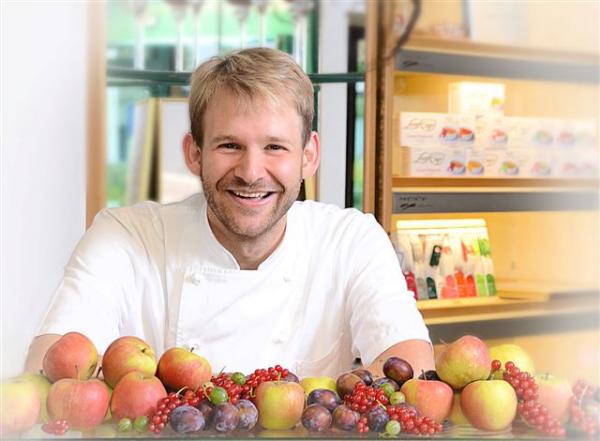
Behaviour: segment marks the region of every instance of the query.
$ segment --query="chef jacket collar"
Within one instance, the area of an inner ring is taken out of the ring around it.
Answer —
[[[239,264],[234,257],[216,238],[210,226],[208,219],[208,204],[206,200],[201,209],[200,215],[202,235],[205,239],[203,242],[210,250],[210,256],[214,259],[213,264],[226,270],[249,271],[253,270],[241,270]],[[258,267],[257,271],[262,271],[270,268],[277,264],[281,259],[285,249],[289,247],[292,240],[293,220],[293,216],[289,216],[293,209],[290,209],[286,215],[286,226],[283,238],[277,247]]]

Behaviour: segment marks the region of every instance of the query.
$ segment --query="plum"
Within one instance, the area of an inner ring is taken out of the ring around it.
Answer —
[[[335,409],[332,415],[333,426],[339,429],[347,431],[353,431],[360,419],[360,414],[349,407],[343,404]]]
[[[397,391],[400,390],[400,386],[393,380],[389,378],[385,377],[381,377],[376,379],[373,381],[372,387],[376,389],[383,388],[381,387],[385,384],[389,384],[393,389],[393,391]]]
[[[301,419],[303,426],[311,432],[322,432],[330,428],[332,424],[332,416],[330,411],[325,407],[319,404],[311,404],[304,409]]]
[[[258,418],[258,411],[255,405],[249,400],[241,399],[236,405],[240,417],[237,429],[250,430],[256,425]]]
[[[336,385],[337,390],[341,398],[344,399],[344,397],[352,392],[356,384],[360,382],[364,384],[361,378],[353,373],[348,372],[342,374],[337,378]]]
[[[389,420],[389,416],[385,409],[381,407],[375,407],[367,412],[367,416],[368,426],[371,431],[377,433],[384,431],[385,427]]]
[[[297,376],[297,375],[290,371],[284,379],[282,379],[283,381],[294,382],[299,383],[300,380],[299,379]]]
[[[236,429],[240,420],[240,415],[236,406],[228,402],[215,406],[212,420],[214,429],[220,432],[230,432]]]
[[[400,358],[396,357],[390,357],[385,361],[383,368],[384,375],[389,378],[397,382],[401,386],[405,382],[413,378],[413,370],[411,365],[406,361]]]
[[[371,372],[366,369],[356,369],[352,371],[351,372],[351,373],[357,375],[367,386],[371,386],[373,382],[373,377]]]
[[[206,427],[210,426],[214,412],[214,407],[211,402],[207,399],[202,399],[196,406],[197,409],[201,411],[204,417],[206,423]]]
[[[191,433],[200,431],[205,428],[205,420],[202,412],[192,406],[185,405],[175,408],[170,415],[170,424],[173,429],[174,430],[179,433]]]
[[[433,380],[438,381],[440,380],[435,370],[428,370],[426,371],[421,371],[423,372],[419,375],[418,379]]]
[[[313,389],[309,394],[307,398],[307,405],[315,404],[319,404],[328,409],[331,413],[339,405],[342,403],[337,393],[331,390],[327,389]]]

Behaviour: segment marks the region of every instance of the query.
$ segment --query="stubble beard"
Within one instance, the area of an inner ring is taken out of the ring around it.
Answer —
[[[282,191],[270,197],[276,197],[275,205],[272,207],[265,222],[255,227],[247,227],[236,221],[237,215],[222,200],[230,196],[223,194],[227,191],[219,189],[225,186],[221,180],[214,183],[206,178],[203,172],[201,178],[203,190],[208,206],[212,212],[225,229],[234,236],[237,240],[245,242],[257,240],[268,235],[286,214],[298,197],[300,190],[300,180],[292,187],[287,188],[281,185]],[[251,216],[256,212],[250,208],[238,207],[234,210],[241,211],[243,216]],[[245,186],[250,191],[254,190],[251,187]],[[222,195],[218,196],[219,191]]]

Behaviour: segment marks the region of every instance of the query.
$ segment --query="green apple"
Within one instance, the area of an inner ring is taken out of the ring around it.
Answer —
[[[490,356],[491,360],[499,360],[502,365],[502,369],[493,373],[493,379],[503,379],[503,369],[506,362],[511,361],[522,371],[534,375],[535,372],[533,360],[525,350],[516,344],[502,344],[490,347]]]
[[[91,340],[83,334],[76,332],[70,332],[65,334],[48,349],[43,360],[43,374],[53,383],[64,378],[69,378],[81,380],[87,380],[93,375],[96,369],[99,359],[96,348]]]
[[[301,380],[300,384],[304,390],[306,395],[308,396],[312,390],[319,389],[328,389],[336,392],[336,380],[330,377],[326,376],[321,376],[317,377],[306,377]]]
[[[31,428],[36,424],[40,413],[41,404],[39,394],[32,382],[17,378],[0,383],[0,433],[2,440],[8,435],[15,435]]]
[[[442,352],[436,357],[436,370],[440,379],[455,389],[460,389],[472,382],[478,380],[483,380],[488,378],[491,370],[491,358],[486,344],[480,339],[474,336],[466,335],[446,346]]]
[[[295,427],[301,418],[304,407],[305,399],[305,391],[298,383],[281,381],[269,381],[261,383],[256,390],[255,404],[259,412],[258,424],[265,429],[276,430],[286,430]]]
[[[460,403],[460,396],[461,396],[460,392],[455,392],[452,405],[448,419],[453,425],[470,425],[462,410]]]
[[[176,391],[181,389],[187,387],[195,391],[204,384],[209,381],[212,375],[212,370],[208,361],[203,357],[187,349],[178,347],[168,349],[161,357],[159,361],[156,375],[166,387]]]
[[[499,431],[504,430],[510,427],[517,413],[517,399],[516,394],[512,386],[507,382],[503,380],[479,380],[469,384],[462,390],[461,394],[460,405],[465,416],[471,425],[478,429],[488,431]]]
[[[570,400],[573,395],[571,386],[568,381],[546,374],[541,375],[539,374],[535,376],[535,381],[538,386],[538,402],[547,408],[550,415],[556,418],[561,422],[565,422],[569,416],[568,411]]]
[[[411,404],[418,410],[421,415],[429,417],[439,423],[443,422],[449,414],[452,406],[453,396],[453,390],[446,383],[435,380],[410,379],[403,384],[400,390],[404,395],[407,403]]]
[[[102,363],[102,372],[106,383],[113,389],[120,379],[130,372],[135,371],[141,372],[147,376],[154,376],[157,368],[157,361],[153,350],[149,344],[140,338],[133,336],[124,336],[113,341],[108,347],[103,356]]]
[[[27,381],[33,384],[39,394],[41,406],[40,410],[40,414],[37,422],[41,424],[47,423],[49,419],[46,402],[48,394],[51,384],[49,380],[43,375],[31,372],[27,372],[20,376],[20,380]]]

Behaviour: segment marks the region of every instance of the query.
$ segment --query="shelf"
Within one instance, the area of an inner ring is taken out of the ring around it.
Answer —
[[[438,325],[482,321],[536,317],[567,315],[590,313],[598,313],[598,293],[594,292],[565,296],[554,296],[550,295],[546,298],[535,293],[529,298],[520,299],[510,298],[505,298],[504,295],[510,296],[515,295],[515,292],[504,293],[499,291],[498,296],[451,299],[421,300],[417,302],[417,307],[421,311],[426,325]]]
[[[576,82],[597,83],[600,70],[598,56],[593,54],[576,53],[479,43],[463,40],[453,40],[423,37],[413,37],[396,56],[395,66],[398,71],[423,72],[462,75]]]
[[[485,191],[501,188],[518,190],[521,189],[533,189],[558,191],[562,189],[565,191],[582,190],[591,190],[598,189],[600,185],[599,179],[576,179],[544,178],[516,178],[512,179],[500,178],[438,177],[404,177],[394,176],[392,179],[392,186],[399,188],[423,188],[428,187],[438,189],[435,191],[440,191],[440,188],[467,188],[471,190],[475,187],[481,188]]]

